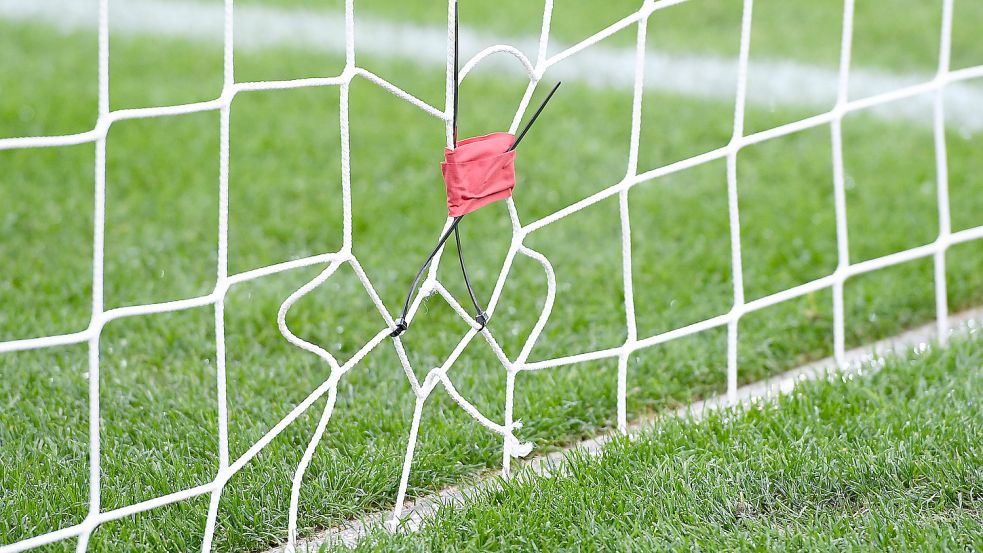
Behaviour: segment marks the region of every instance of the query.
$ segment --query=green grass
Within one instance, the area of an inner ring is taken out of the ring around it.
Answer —
[[[203,308],[111,322],[101,337],[103,506],[107,510],[207,482],[217,470],[213,311]],[[208,294],[214,285],[218,166],[218,114],[208,113],[119,123],[109,133],[107,151],[106,308]],[[232,105],[230,272],[337,249],[341,242],[338,90],[329,88],[241,94]],[[90,320],[94,145],[0,152],[0,258],[11,260],[0,274],[0,341],[78,331]],[[8,543],[79,522],[87,510],[87,367],[85,346],[0,355],[0,543]],[[445,219],[443,192],[436,166],[444,137],[441,123],[362,79],[352,83],[351,118],[355,252],[388,306],[396,306]],[[633,261],[639,332],[643,337],[726,312],[731,298],[724,164],[719,162],[640,185],[632,191]],[[747,297],[755,298],[827,273],[836,262],[828,129],[821,128],[748,148],[738,156]],[[384,343],[342,381],[335,413],[302,487],[300,525],[307,531],[392,504],[414,402],[390,345]],[[851,257],[853,262],[932,241],[937,227],[930,127],[885,122],[859,113],[845,120]],[[227,297],[226,320],[231,454],[239,456],[328,376],[328,367],[286,343],[273,324],[281,301],[322,269],[313,267],[234,286]],[[588,88],[569,82],[521,147],[516,203],[526,223],[620,180],[627,162],[631,92]],[[609,199],[530,236],[526,244],[549,257],[558,273],[558,301],[532,360],[619,345],[625,340],[617,199]],[[0,137],[90,130],[95,120],[95,39],[90,33],[65,34],[37,26],[1,24]],[[222,499],[215,547],[220,551],[257,550],[284,540],[291,478],[323,405],[320,401],[229,482]],[[614,424],[616,363],[594,362],[518,376],[515,415],[526,423],[520,435],[544,451],[596,433]],[[110,94],[113,109],[203,100],[219,95],[221,48],[113,35]],[[719,392],[724,384],[724,334],[714,331],[636,353],[630,360],[628,409],[633,418]],[[740,380],[749,382],[831,352],[831,297],[826,291],[749,315],[741,321]],[[426,493],[499,465],[502,445],[439,390],[427,402],[409,493]],[[848,342],[855,345],[930,319],[934,311],[931,260],[921,260],[848,281],[846,292]],[[651,169],[728,143],[732,106],[651,93],[645,96],[640,169]],[[345,360],[384,325],[347,267],[291,310],[290,327]],[[208,500],[201,497],[99,527],[89,547],[94,550],[194,550],[203,529]],[[509,355],[515,357],[540,310],[547,286],[538,263],[518,258],[491,327]],[[954,229],[983,225],[983,164],[977,155],[983,135],[948,133]],[[508,122],[525,84],[478,72],[463,85],[462,135],[499,130]],[[463,228],[476,289],[487,300],[510,239],[505,207],[499,203],[469,217]],[[404,339],[418,375],[443,361],[465,327],[440,300],[430,300]],[[459,390],[494,420],[503,416],[505,374],[486,346],[476,340],[450,373]],[[343,63],[332,55],[285,51],[237,52],[237,80],[306,77],[315,66],[332,75]],[[983,302],[983,243],[956,246],[948,254],[950,305],[956,310]],[[401,62],[360,57],[360,63],[435,105],[442,105],[443,74]],[[759,129],[799,118],[804,113],[786,108],[748,112]],[[451,264],[441,278],[459,298],[464,286]]]
[[[919,0],[890,0],[881,2],[856,2],[854,15],[855,35],[853,46],[855,66],[906,71],[933,71],[937,66],[942,3]],[[837,0],[805,3],[782,0],[756,0],[753,7],[752,40],[753,59],[790,59],[833,67],[838,64],[843,3]],[[737,55],[743,3],[739,0],[691,0],[682,4],[656,11],[649,21],[650,47],[676,52]],[[557,44],[569,45],[586,38],[636,11],[643,4],[643,0],[559,0],[554,3],[551,25],[552,53],[559,51]],[[544,3],[522,0],[502,0],[491,2],[460,0],[461,21],[469,27],[508,37],[539,36]],[[447,3],[442,0],[360,0],[355,3],[357,17],[405,21],[437,27],[447,25]],[[958,0],[954,3],[953,45],[953,68],[983,64],[983,46],[977,38],[977,30],[983,22],[983,7],[977,2]],[[344,2],[316,0],[245,0],[242,4],[308,10],[343,10]],[[635,44],[634,33],[627,33],[610,40],[607,44],[630,48]]]
[[[963,340],[946,350],[935,350],[910,359],[890,359],[883,371],[854,378],[803,384],[794,394],[733,412],[717,412],[700,422],[666,417],[635,440],[618,439],[607,446],[600,457],[572,453],[562,473],[543,478],[524,476],[476,494],[460,507],[443,507],[419,533],[394,535],[377,531],[362,541],[356,551],[585,551],[666,550],[732,551],[968,551],[983,548],[983,453],[978,446],[983,440],[983,350],[979,341]]]

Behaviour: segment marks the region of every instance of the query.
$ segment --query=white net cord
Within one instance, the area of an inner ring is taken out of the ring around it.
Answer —
[[[436,277],[442,253],[436,255],[407,316],[411,321],[427,297],[443,299],[462,319],[462,336],[445,361],[418,380],[400,337],[390,338],[394,320],[353,252],[349,108],[351,81],[363,78],[445,123],[447,144],[453,141],[452,109],[455,0],[448,1],[445,105],[438,109],[356,64],[354,0],[345,1],[345,68],[338,76],[278,81],[236,82],[234,77],[233,0],[225,0],[223,90],[219,98],[191,104],[110,111],[109,104],[109,0],[100,0],[98,35],[98,120],[94,129],[74,135],[0,138],[0,150],[55,147],[84,143],[95,144],[95,171],[92,318],[87,328],[74,333],[0,342],[0,353],[88,343],[89,365],[89,513],[81,523],[0,547],[0,553],[12,553],[75,537],[79,553],[87,550],[91,533],[103,523],[194,497],[210,495],[209,508],[200,550],[211,551],[221,495],[227,482],[321,397],[327,396],[326,405],[293,475],[288,516],[288,549],[296,546],[299,499],[306,471],[330,423],[341,379],[377,347],[392,347],[416,399],[390,524],[400,524],[423,413],[429,396],[439,385],[468,414],[503,441],[502,473],[510,473],[512,459],[527,456],[534,447],[514,435],[521,424],[514,417],[516,374],[602,359],[617,360],[617,425],[623,431],[628,425],[626,405],[629,357],[636,351],[716,328],[727,328],[727,392],[734,399],[738,381],[738,323],[744,315],[823,289],[832,289],[834,355],[842,363],[845,355],[843,284],[848,278],[919,258],[933,258],[938,336],[944,341],[948,330],[945,255],[950,246],[983,238],[983,225],[953,232],[950,224],[943,93],[951,83],[983,77],[983,65],[952,71],[950,65],[953,0],[944,0],[937,74],[930,80],[855,100],[848,98],[853,27],[854,0],[844,0],[838,91],[834,107],[827,112],[752,134],[745,134],[744,119],[753,7],[753,0],[744,0],[732,137],[728,145],[641,173],[638,169],[648,18],[655,12],[689,0],[643,1],[637,11],[578,43],[549,57],[548,52],[553,1],[546,0],[535,60],[516,48],[505,44],[488,47],[462,65],[460,81],[490,55],[509,55],[526,71],[529,81],[508,130],[514,134],[540,81],[558,63],[585,50],[621,30],[635,26],[637,33],[628,162],[624,176],[617,182],[538,220],[523,222],[515,202],[507,200],[512,239],[486,309],[493,315],[517,255],[529,258],[541,267],[548,287],[541,312],[515,359],[510,359],[496,340],[494,324],[482,329]],[[201,307],[214,306],[219,467],[213,481],[110,511],[101,508],[99,346],[102,329],[112,320]],[[220,115],[220,152],[217,268],[215,289],[206,295],[168,302],[104,309],[103,288],[107,131],[121,120],[161,117],[216,110]],[[236,95],[244,91],[289,89],[305,87],[338,87],[340,94],[341,179],[344,239],[339,250],[236,274],[228,273],[229,165],[231,104]],[[733,295],[733,305],[727,313],[652,336],[639,336],[635,318],[629,190],[638,184],[717,160],[726,160]],[[832,129],[832,183],[834,192],[838,264],[831,274],[748,302],[744,296],[737,161],[738,152],[751,145],[825,125]],[[850,263],[846,220],[842,120],[848,114],[926,93],[934,93],[934,135],[939,224],[937,239],[928,244],[858,263]],[[323,264],[325,270],[286,298],[277,315],[277,325],[287,342],[320,358],[327,369],[325,380],[239,458],[230,459],[226,384],[225,297],[231,286],[278,273]],[[523,244],[528,236],[599,201],[618,195],[620,209],[626,341],[618,347],[529,362],[529,357],[550,317],[556,296],[556,275],[547,257]],[[349,360],[338,359],[321,346],[299,338],[287,325],[288,312],[300,299],[329,280],[347,263],[353,270],[380,317],[379,330]],[[485,415],[455,389],[452,370],[464,350],[479,334],[503,367],[506,386],[504,417],[500,422]]]

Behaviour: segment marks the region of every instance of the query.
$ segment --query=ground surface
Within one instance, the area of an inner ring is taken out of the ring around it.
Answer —
[[[983,385],[983,356],[978,336],[954,343],[949,350],[927,352],[913,359],[891,359],[881,371],[845,380],[807,383],[775,404],[766,403],[736,412],[718,412],[699,424],[668,417],[634,441],[617,440],[599,457],[574,457],[563,475],[531,480],[518,479],[476,497],[465,506],[445,509],[417,534],[399,537],[380,532],[363,541],[359,550],[453,551],[458,550],[624,551],[629,550],[729,550],[822,551],[851,549],[893,551],[979,550],[983,545],[983,455],[976,445],[983,439],[983,406],[979,400]]]
[[[101,337],[103,508],[112,509],[207,482],[217,471],[214,343],[211,308],[112,321]],[[214,286],[218,166],[218,113],[114,123],[107,145],[106,308],[208,294]],[[232,106],[230,273],[336,249],[341,242],[337,89],[241,93]],[[0,151],[0,299],[0,341],[83,330],[90,318],[94,146],[89,144],[55,149]],[[0,543],[9,543],[80,522],[87,512],[87,349],[81,345],[0,355]],[[359,78],[351,86],[354,251],[392,312],[444,221],[443,192],[436,163],[443,143],[442,123]],[[630,192],[635,293],[640,336],[647,336],[727,312],[732,299],[725,171],[722,161],[642,184]],[[829,129],[824,127],[747,148],[737,158],[747,299],[751,300],[831,273],[837,262]],[[412,393],[390,347],[381,347],[342,381],[335,414],[301,488],[300,527],[320,528],[393,503],[413,408]],[[932,242],[938,230],[930,109],[920,123],[854,113],[843,122],[851,262],[868,259]],[[621,179],[627,163],[631,91],[568,82],[522,147],[516,201],[523,222],[534,221]],[[231,455],[237,458],[328,375],[328,367],[285,342],[273,323],[282,299],[322,269],[311,267],[232,287],[226,313]],[[617,198],[612,198],[532,235],[525,243],[550,258],[558,276],[557,305],[531,360],[617,346],[625,340]],[[0,22],[0,137],[70,133],[91,130],[96,118],[95,32],[57,30],[40,24]],[[110,93],[113,110],[213,99],[221,93],[221,39],[201,43],[115,34],[111,41]],[[230,482],[222,498],[215,548],[221,551],[258,550],[284,540],[291,478],[323,405],[320,401]],[[543,450],[589,436],[614,424],[617,363],[596,362],[518,376],[515,415],[526,423],[519,436]],[[725,381],[724,331],[713,331],[635,354],[628,370],[630,418],[721,391]],[[831,352],[831,295],[820,292],[749,315],[741,321],[740,382],[753,381]],[[427,404],[409,488],[414,495],[463,481],[501,461],[501,443],[438,390]],[[870,341],[933,317],[932,260],[922,259],[848,281],[846,291],[848,344]],[[733,105],[651,92],[644,97],[640,170],[650,169],[722,146],[730,140]],[[912,0],[878,13],[858,11],[858,66],[888,71],[932,72],[937,57],[938,13]],[[296,332],[345,360],[383,326],[351,271],[346,268],[292,310],[290,323]],[[90,550],[192,550],[198,547],[208,504],[204,496],[108,524],[95,531]],[[755,16],[752,58],[780,57],[834,67],[839,39],[836,10],[808,9],[825,26],[803,22],[766,1]],[[694,1],[652,18],[649,48],[735,55],[738,15],[705,11]],[[954,125],[947,136],[953,230],[983,225],[983,132]],[[514,357],[542,307],[546,284],[538,265],[522,259],[515,264],[492,327],[509,356]],[[478,70],[462,86],[462,136],[507,127],[525,83]],[[238,81],[335,75],[343,68],[342,56],[275,48],[236,51]],[[510,240],[506,210],[500,203],[469,218],[464,230],[476,288],[488,295]],[[459,390],[493,419],[502,419],[505,373],[485,345],[474,342],[450,373]],[[419,374],[442,362],[465,328],[443,302],[431,301],[404,341]],[[947,256],[950,307],[954,310],[983,303],[983,243],[954,246]],[[390,59],[361,56],[358,63],[431,103],[443,106],[443,72]],[[570,43],[630,12],[612,3],[611,12],[585,19],[582,6],[558,7],[554,20],[559,39]],[[953,66],[983,64],[979,43],[966,38],[983,15],[977,4],[957,2]],[[749,107],[748,131],[764,129],[817,113],[794,106]],[[494,17],[464,16],[468,26],[524,36],[539,30],[535,14],[509,29]],[[363,13],[376,18],[406,10],[401,2],[370,2]],[[445,7],[434,1],[418,12],[421,24],[439,24]],[[441,278],[460,299],[464,285],[451,264]],[[630,29],[610,37],[612,45],[632,44]]]

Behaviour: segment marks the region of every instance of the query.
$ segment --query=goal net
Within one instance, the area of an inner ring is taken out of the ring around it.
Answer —
[[[607,360],[617,365],[617,427],[624,431],[629,423],[627,404],[630,356],[641,350],[715,329],[726,329],[726,392],[735,400],[739,383],[738,323],[745,315],[822,290],[831,290],[833,321],[833,355],[845,364],[844,282],[859,275],[926,257],[934,263],[934,289],[939,340],[944,341],[949,332],[946,251],[953,246],[983,238],[983,225],[954,231],[950,223],[944,95],[951,84],[983,77],[983,66],[950,70],[953,1],[943,1],[937,72],[931,79],[856,99],[849,98],[854,0],[844,0],[836,101],[829,111],[757,132],[746,132],[745,119],[754,0],[743,0],[731,142],[727,145],[652,169],[640,170],[639,161],[647,50],[646,43],[650,15],[688,0],[643,1],[638,10],[595,34],[554,54],[549,53],[553,0],[546,0],[536,52],[531,56],[511,45],[490,46],[464,62],[458,76],[462,82],[490,56],[509,56],[529,77],[508,131],[515,134],[541,81],[555,83],[554,68],[563,61],[588,53],[593,46],[620,31],[632,31],[636,37],[628,162],[623,176],[615,174],[603,188],[542,218],[523,220],[520,202],[506,200],[511,223],[511,242],[486,306],[493,323],[481,326],[437,276],[444,252],[437,252],[406,317],[411,322],[426,301],[445,301],[465,323],[458,343],[440,364],[419,378],[400,336],[392,337],[398,306],[384,303],[353,249],[349,104],[354,80],[370,82],[445,124],[447,147],[454,142],[453,120],[455,0],[448,1],[445,105],[436,107],[358,64],[354,0],[345,0],[345,67],[338,75],[281,81],[237,82],[234,75],[233,0],[225,0],[224,39],[224,85],[220,97],[200,103],[111,111],[109,100],[109,0],[100,0],[98,35],[98,121],[93,129],[73,135],[0,138],[0,150],[51,148],[86,143],[95,144],[95,196],[92,271],[92,319],[87,328],[77,332],[0,342],[0,354],[84,343],[88,346],[89,469],[88,514],[81,523],[0,546],[0,552],[11,553],[76,538],[78,551],[86,551],[91,534],[103,524],[177,502],[207,496],[209,507],[200,550],[211,551],[221,495],[227,483],[290,425],[324,397],[326,402],[293,476],[288,517],[288,548],[297,541],[299,503],[304,477],[333,416],[341,380],[351,371],[357,371],[370,352],[391,348],[416,398],[391,520],[400,521],[428,397],[440,387],[466,412],[502,442],[502,473],[509,473],[514,459],[528,456],[536,444],[519,439],[513,405],[518,373],[525,371],[557,370],[586,361]],[[214,310],[219,470],[209,483],[118,508],[104,509],[100,447],[100,335],[110,321],[211,306]],[[106,147],[108,130],[119,121],[173,116],[217,110],[220,118],[218,252],[214,291],[200,297],[106,309],[103,298],[106,206]],[[341,178],[343,219],[342,246],[338,250],[238,273],[229,271],[230,114],[235,96],[246,91],[291,89],[334,86],[339,91]],[[652,336],[638,331],[634,288],[629,191],[638,184],[716,162],[725,162],[733,301],[729,311]],[[738,155],[749,146],[816,128],[828,128],[832,137],[830,182],[834,195],[838,263],[835,271],[805,283],[750,300],[745,297],[739,200]],[[850,262],[842,124],[845,116],[927,93],[932,95],[938,221],[937,238],[931,243],[860,262]],[[323,271],[284,299],[275,322],[286,341],[320,359],[330,369],[328,377],[237,459],[230,455],[226,367],[226,296],[232,286],[284,272],[324,265]],[[529,236],[610,197],[619,201],[626,342],[616,347],[533,361],[529,358],[551,316],[557,294],[557,276],[549,258],[528,245]],[[346,265],[354,272],[377,311],[378,332],[348,359],[339,359],[326,347],[299,337],[287,322],[292,306],[329,281]],[[542,307],[518,354],[510,357],[501,346],[493,319],[514,262],[523,257],[540,266],[547,285]],[[487,415],[455,388],[455,365],[471,342],[485,342],[501,364],[505,387],[504,418]]]

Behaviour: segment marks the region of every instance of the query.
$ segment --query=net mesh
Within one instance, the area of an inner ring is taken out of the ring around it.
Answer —
[[[834,356],[839,363],[845,363],[843,290],[845,279],[919,258],[933,257],[938,336],[944,341],[949,330],[945,253],[953,245],[983,238],[983,225],[953,233],[950,222],[946,152],[944,92],[949,84],[983,76],[983,66],[950,71],[953,0],[944,0],[937,72],[932,79],[852,101],[848,96],[855,0],[844,0],[837,97],[834,107],[827,112],[753,134],[745,134],[744,125],[753,0],[744,0],[731,141],[726,146],[641,173],[638,164],[648,18],[652,13],[689,0],[645,1],[636,12],[553,56],[547,56],[553,1],[546,0],[536,57],[532,60],[514,46],[498,45],[484,49],[468,61],[459,72],[462,80],[487,56],[502,53],[513,56],[528,74],[529,82],[508,131],[515,132],[539,81],[550,74],[550,68],[621,30],[635,27],[637,38],[629,152],[626,174],[620,181],[540,219],[523,223],[512,199],[507,200],[513,237],[488,305],[488,312],[493,314],[516,256],[526,256],[540,265],[549,284],[542,312],[516,358],[510,360],[496,340],[494,325],[482,329],[437,279],[440,254],[436,257],[409,312],[410,321],[428,295],[442,297],[469,327],[445,362],[418,379],[399,337],[389,338],[395,322],[352,250],[352,213],[350,179],[349,88],[354,79],[366,79],[445,123],[447,144],[453,141],[452,110],[455,1],[448,1],[446,102],[442,109],[431,105],[356,64],[354,0],[345,2],[345,68],[337,77],[239,83],[234,80],[233,33],[233,0],[225,0],[223,93],[215,100],[182,105],[110,111],[109,104],[109,0],[100,0],[98,35],[98,122],[93,130],[73,135],[0,139],[0,149],[40,148],[95,143],[95,185],[92,320],[85,330],[74,333],[0,342],[0,353],[88,343],[89,469],[89,513],[82,523],[1,547],[0,552],[20,551],[77,536],[79,551],[84,551],[94,530],[102,523],[202,495],[211,496],[201,550],[210,551],[222,489],[231,478],[322,396],[328,399],[293,477],[289,511],[288,548],[295,545],[299,496],[304,476],[332,415],[340,379],[376,347],[392,346],[415,395],[415,406],[392,521],[400,519],[425,402],[439,385],[473,418],[503,439],[503,472],[508,474],[512,458],[526,456],[533,446],[514,437],[513,403],[516,374],[601,359],[618,360],[617,423],[620,430],[627,429],[626,398],[629,356],[638,350],[719,327],[727,328],[727,394],[736,399],[738,376],[738,323],[743,315],[823,289],[832,289]],[[100,332],[112,320],[214,305],[219,463],[217,476],[206,484],[112,510],[100,508]],[[220,114],[220,155],[217,263],[215,289],[207,295],[177,301],[104,309],[103,288],[107,133],[114,122],[217,110]],[[239,92],[327,86],[340,88],[341,177],[343,209],[343,246],[336,251],[230,275],[228,271],[229,136],[231,103]],[[632,249],[628,191],[637,184],[720,159],[726,160],[733,294],[732,308],[726,313],[657,335],[638,337],[632,278]],[[750,301],[744,299],[736,155],[747,146],[825,125],[831,129],[838,267],[830,275]],[[844,174],[842,121],[847,114],[927,93],[934,95],[933,125],[938,207],[938,236],[932,243],[857,263],[849,261]],[[281,303],[276,322],[288,342],[319,357],[332,369],[329,377],[237,459],[229,458],[224,325],[226,295],[231,286],[281,272],[326,263],[325,269]],[[619,197],[627,341],[618,347],[533,362],[527,360],[550,316],[556,294],[556,278],[549,259],[523,244],[528,235],[613,195]],[[293,334],[285,319],[295,302],[328,281],[344,264],[350,265],[377,309],[381,320],[379,331],[348,360],[339,360],[326,350]],[[504,367],[507,384],[503,421],[491,420],[456,390],[450,371],[468,344],[480,335]]]

